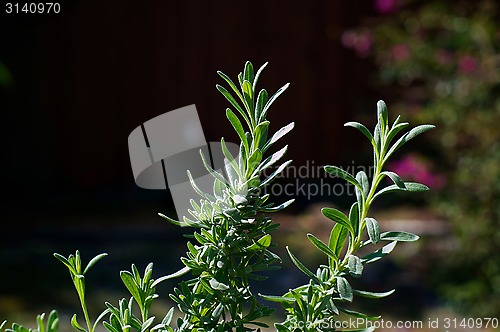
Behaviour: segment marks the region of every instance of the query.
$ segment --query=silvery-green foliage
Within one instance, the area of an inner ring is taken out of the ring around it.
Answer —
[[[169,311],[160,323],[155,324],[155,316],[149,316],[152,303],[158,296],[155,292],[156,285],[164,279],[160,278],[156,280],[152,279],[153,268],[153,263],[148,264],[142,278],[136,266],[132,263],[131,271],[121,271],[120,274],[122,281],[131,296],[128,300],[124,298],[120,300],[117,307],[108,302],[105,303],[107,308],[100,314],[92,324],[88,312],[86,298],[85,275],[96,263],[107,255],[105,253],[95,256],[86,266],[83,270],[79,251],[77,250],[75,254],[69,255],[67,258],[55,252],[54,256],[64,264],[68,269],[79,298],[84,316],[87,324],[87,330],[78,323],[76,313],[71,320],[71,324],[74,329],[79,332],[94,332],[101,321],[103,325],[109,332],[127,332],[136,331],[140,332],[167,331],[174,331],[169,326],[173,316],[173,308]],[[105,317],[109,314],[109,321],[104,321]],[[140,315],[134,314],[137,308]],[[49,323],[51,322],[50,315],[49,317]],[[38,332],[46,332],[42,330]]]
[[[89,261],[89,262],[84,269],[81,260],[80,252],[76,250],[75,255],[71,254],[67,258],[55,252],[54,256],[65,265],[68,269],[75,288],[76,289],[84,316],[87,328],[86,329],[78,323],[76,314],[72,315],[71,324],[74,329],[80,332],[94,332],[98,324],[107,312],[107,310],[97,317],[93,325],[89,316],[86,299],[85,275],[96,263],[107,255],[105,253],[97,255]]]
[[[105,302],[109,312],[109,321],[103,321],[104,327],[110,332],[128,332],[132,330],[137,331],[174,331],[168,326],[173,316],[173,309],[170,310],[159,324],[154,324],[155,320],[155,316],[150,316],[150,310],[154,299],[159,298],[155,291],[155,286],[159,283],[152,278],[153,264],[149,263],[145,269],[143,277],[142,278],[136,266],[132,263],[131,271],[121,271],[120,274],[122,281],[131,295],[129,299],[124,298],[120,300],[117,307],[108,302]],[[140,317],[134,316],[134,301],[139,309]]]
[[[5,332],[57,332],[59,327],[59,320],[57,312],[54,310],[49,313],[45,321],[45,313],[38,315],[36,320],[37,322],[37,329],[34,330],[17,323],[13,323],[11,327],[5,329]],[[6,325],[7,321],[0,324],[0,331],[2,331]]]
[[[191,217],[178,222],[160,213],[166,219],[176,225],[189,226],[197,229],[192,235],[193,243],[188,242],[187,257],[181,257],[184,268],[175,273],[152,280],[152,264],[148,264],[142,277],[134,264],[131,271],[121,271],[120,276],[131,296],[128,300],[124,298],[115,306],[106,301],[106,308],[92,324],[87,308],[85,286],[85,275],[94,264],[107,254],[101,254],[92,259],[83,270],[79,251],[67,258],[59,254],[54,254],[68,269],[79,298],[87,327],[83,327],[78,323],[76,313],[71,320],[72,327],[79,332],[94,332],[98,323],[102,321],[105,328],[110,332],[189,331],[246,331],[253,330],[247,325],[267,327],[260,319],[270,315],[274,310],[259,303],[251,291],[249,281],[267,279],[260,272],[279,268],[280,258],[268,249],[274,245],[270,233],[278,228],[278,224],[273,223],[267,213],[281,210],[293,203],[293,199],[278,205],[268,201],[270,195],[262,194],[263,189],[277,177],[291,161],[276,165],[286,153],[287,145],[270,154],[266,154],[280,138],[293,129],[293,122],[277,131],[273,135],[269,134],[269,123],[266,116],[272,104],[287,89],[288,83],[269,98],[266,90],[256,91],[258,79],[266,63],[255,74],[251,63],[247,61],[243,72],[238,75],[238,86],[225,74],[218,72],[228,85],[231,92],[217,84],[217,88],[230,103],[234,111],[228,107],[225,114],[241,140],[238,156],[233,156],[222,138],[221,145],[225,160],[224,174],[212,169],[203,154],[201,157],[207,169],[214,178],[213,193],[206,193],[200,190],[188,172],[193,188],[201,197],[200,202],[192,201]],[[174,312],[173,307],[159,324],[154,325],[155,317],[149,315],[152,302],[156,298],[155,287],[164,280],[182,276],[190,271],[193,279],[181,282],[170,296],[185,316],[177,319],[177,328],[170,327]],[[268,177],[264,176],[264,171],[272,166],[274,170]],[[110,318],[103,322],[108,313]]]
[[[389,126],[387,107],[383,101],[378,101],[377,123],[372,134],[362,123],[349,122],[344,125],[358,129],[371,143],[373,150],[374,174],[370,180],[365,172],[361,171],[356,174],[351,174],[336,166],[324,166],[325,171],[347,181],[355,187],[356,201],[352,205],[348,214],[333,208],[322,208],[322,214],[335,223],[331,231],[328,243],[325,243],[312,234],[306,234],[311,243],[328,258],[328,264],[319,266],[314,273],[287,248],[292,262],[311,279],[308,284],[292,289],[283,296],[262,296],[269,300],[281,303],[286,310],[288,316],[284,322],[275,324],[277,330],[282,332],[295,331],[297,327],[302,331],[335,331],[335,317],[341,312],[356,318],[375,320],[380,316],[373,316],[351,310],[344,307],[345,302],[352,302],[355,296],[371,298],[381,298],[392,294],[395,290],[379,293],[354,289],[349,282],[349,278],[360,278],[366,265],[374,262],[389,254],[395,247],[398,242],[410,242],[418,240],[419,236],[406,232],[393,231],[383,232],[377,220],[370,216],[370,208],[375,199],[382,195],[397,191],[420,192],[429,190],[425,185],[411,182],[404,182],[397,174],[384,170],[384,165],[390,156],[410,140],[420,134],[434,127],[433,125],[422,125],[414,128],[396,138],[409,123],[400,123],[400,116]],[[358,251],[362,248],[379,242],[385,243],[380,248],[365,256],[358,256]],[[394,183],[383,188],[378,188],[385,177]]]
[[[201,197],[199,202],[191,201],[190,217],[178,222],[162,215],[176,225],[187,225],[195,228],[192,241],[187,244],[188,250],[186,256],[180,259],[186,267],[174,275],[176,276],[191,272],[193,278],[180,283],[171,296],[184,316],[177,321],[179,331],[245,331],[268,326],[259,319],[271,314],[274,310],[259,303],[250,288],[250,280],[264,280],[268,278],[260,272],[279,268],[280,258],[269,250],[273,245],[270,233],[279,227],[265,213],[282,210],[294,200],[276,206],[268,201],[270,195],[262,194],[264,187],[273,181],[291,161],[287,161],[277,166],[287,150],[286,146],[273,153],[268,153],[275,143],[293,128],[293,122],[271,135],[266,116],[272,104],[287,89],[288,83],[270,97],[265,89],[257,90],[257,82],[266,64],[255,72],[251,63],[247,61],[235,84],[225,73],[218,72],[229,88],[216,85],[219,92],[229,101],[231,108],[226,109],[226,116],[240,139],[239,152],[237,156],[232,155],[223,138],[220,142],[225,159],[224,174],[212,169],[204,156],[202,158],[207,169],[214,177],[213,193],[206,193],[201,191],[190,176],[192,186]],[[273,165],[275,171],[264,177],[264,171]]]

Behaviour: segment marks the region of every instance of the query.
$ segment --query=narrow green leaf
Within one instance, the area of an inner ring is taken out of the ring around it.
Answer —
[[[245,80],[244,79],[242,86],[243,93],[246,105],[250,115],[252,115],[251,118],[255,118],[254,114],[254,102],[253,98],[254,98],[253,94],[252,85],[249,81]]]
[[[85,277],[82,275],[78,274],[76,275],[75,275],[73,279],[74,285],[80,298],[84,298],[85,294]]]
[[[41,313],[43,314],[37,315],[37,322],[38,332],[46,332],[45,329],[44,319],[45,317],[45,313]]]
[[[363,270],[363,265],[359,257],[358,257],[354,255],[350,255],[348,258],[348,264],[349,274],[354,277],[357,278],[361,277]]]
[[[228,286],[223,283],[219,282],[214,278],[211,278],[209,282],[211,288],[215,290],[217,290],[224,291],[229,289],[229,286]]]
[[[146,332],[153,323],[155,318],[154,316],[148,319],[143,323],[142,323],[141,327],[140,332]]]
[[[267,234],[262,237],[256,242],[249,246],[244,249],[247,251],[256,251],[261,250],[267,248],[271,245],[272,241],[272,238],[270,234]]]
[[[337,223],[332,229],[330,236],[329,242],[329,246],[338,258],[341,254],[348,234],[348,229],[340,224]]]
[[[349,315],[354,317],[361,318],[369,320],[376,320],[380,319],[381,316],[374,316],[368,315],[358,312],[344,308],[338,307],[339,310]],[[361,331],[363,331],[362,329]]]
[[[397,140],[395,144],[390,148],[385,157],[384,162],[395,152],[410,140],[423,133],[431,129],[435,128],[435,126],[433,125],[421,125],[412,129]]]
[[[343,277],[336,277],[337,282],[337,286],[340,297],[344,300],[350,301],[351,302],[353,298],[353,291],[351,286],[347,280]]]
[[[57,311],[56,310],[52,310],[49,314],[48,318],[47,319],[47,326],[48,332],[57,332],[59,324],[59,320]],[[0,326],[0,330],[2,329]]]
[[[70,271],[72,275],[76,275],[77,273],[75,269],[69,261],[68,259],[67,259],[63,256],[57,253],[53,253],[54,257],[56,258],[64,264]]]
[[[362,189],[362,187],[360,183],[350,174],[342,169],[336,166],[324,166],[324,170],[330,174],[341,178],[345,180],[359,188]]]
[[[171,223],[177,226],[182,226],[180,222],[169,217],[161,213],[158,213],[158,215],[166,220]]]
[[[370,188],[370,186],[367,175],[364,171],[359,171],[356,175],[356,179],[361,185],[362,190],[363,194],[363,197],[367,198]]]
[[[286,145],[281,149],[265,159],[259,166],[256,171],[260,172],[266,169],[275,163],[283,157],[287,151],[288,145]]]
[[[196,184],[189,170],[186,170],[191,185],[193,189],[197,194],[206,199],[210,201],[215,200],[212,196],[208,194],[203,192]],[[226,180],[218,173],[216,173],[221,177],[222,177],[224,183],[227,184],[227,180]],[[215,178],[219,179],[216,175],[216,174],[212,174]],[[167,219],[168,221],[172,222],[171,220]],[[204,159],[204,156],[202,156],[202,159]],[[181,226],[183,226],[182,222],[181,224],[180,222]],[[209,166],[210,165],[206,165],[205,167]],[[200,149],[200,154],[202,153]],[[174,221],[173,219],[174,223],[175,225],[175,219]],[[203,162],[206,163],[206,161]]]
[[[119,330],[114,327],[114,326],[109,323],[105,321],[104,320],[103,324],[106,329],[110,332],[123,332],[122,329]]]
[[[236,95],[243,101],[243,97],[241,94],[241,93],[235,83],[231,80],[229,76],[220,71],[216,71],[219,75],[221,77],[226,81]]]
[[[204,165],[208,172],[213,176],[218,179],[222,182],[228,185],[228,181],[219,173],[212,168],[206,159],[201,149],[200,148],[200,154]],[[191,183],[193,186],[194,182],[194,181],[189,171],[188,170],[188,175]],[[198,192],[198,191],[201,192],[198,187],[194,184],[193,189]],[[201,195],[205,197],[205,194]]]
[[[151,286],[154,287],[155,287],[160,283],[165,280],[176,278],[181,276],[185,274],[191,270],[190,268],[186,266],[180,270],[172,274],[165,276],[159,278],[155,280]]]
[[[288,88],[290,84],[288,83],[287,83],[276,92],[268,101],[264,107],[261,115],[259,120],[262,121],[264,120],[267,113],[270,107],[275,100]]]
[[[110,313],[110,308],[106,309],[96,318],[92,328],[94,332],[95,331],[97,326],[102,319],[109,313]]]
[[[409,124],[408,122],[396,124],[396,121],[395,123],[389,132],[387,136],[386,143],[387,145],[390,144],[392,140],[402,129],[406,128]],[[398,118],[399,120],[399,117]]]
[[[85,275],[91,267],[101,259],[107,256],[109,254],[105,253],[103,253],[96,256],[89,262],[84,270],[83,274]]]
[[[257,98],[257,102],[255,112],[255,117],[254,121],[257,122],[258,122],[263,111],[263,109],[268,100],[268,95],[266,90],[264,89],[262,89],[259,93]],[[255,83],[254,85],[254,92],[255,90]]]
[[[293,161],[289,160],[288,160],[277,168],[271,175],[262,181],[260,187],[262,188],[272,182],[277,176],[281,174],[284,169]]]
[[[238,117],[228,108],[226,110],[226,116],[231,123],[233,127],[237,133],[241,141],[244,145],[247,152],[249,151],[249,147],[248,142],[246,138],[244,129]]]
[[[371,133],[363,124],[356,122],[348,122],[343,125],[347,127],[352,127],[357,129],[367,137],[374,148],[376,149],[376,146],[375,141]]]
[[[272,242],[272,238],[270,234],[266,234],[257,241],[257,242],[261,247],[266,248],[270,246]]]
[[[212,315],[211,315],[213,319],[218,320],[221,315],[223,311],[224,306],[223,303],[219,303],[215,309],[213,310]]]
[[[250,120],[248,117],[246,113],[240,105],[227,90],[223,87],[219,85],[216,85],[217,90],[220,92],[240,114],[247,123],[247,124],[250,128],[251,124]],[[244,99],[239,91],[237,93],[240,98],[240,99]]]
[[[262,159],[262,152],[259,150],[261,149],[256,149],[252,154],[248,160],[247,174],[249,178],[250,176],[259,165]]]
[[[377,152],[378,150],[381,154],[382,153],[381,148],[382,136],[381,138],[382,133],[381,132],[380,121],[378,121],[375,127],[374,132],[374,138],[376,149]]]
[[[388,127],[388,110],[386,105],[384,101],[380,100],[377,103],[377,111],[378,117],[382,119],[383,123],[384,129]]]
[[[379,223],[373,218],[365,218],[366,225],[368,234],[371,241],[371,242],[375,244],[379,242],[381,236]]]
[[[429,187],[420,183],[410,182],[405,182],[405,186],[407,191],[410,192],[424,192],[429,190]]]
[[[252,63],[249,61],[248,60],[245,64],[244,71],[244,78],[251,83],[255,82],[254,81],[254,72]]]
[[[224,169],[225,169],[228,180],[229,183],[234,185],[238,179],[240,179],[244,178],[244,174],[240,173],[240,169],[237,163],[235,158],[231,153],[228,148],[225,142],[224,138],[222,138],[221,141],[221,146],[224,157],[225,155],[224,164]]]
[[[292,130],[294,127],[294,122],[291,122],[291,123],[285,126],[278,130],[264,146],[262,151],[266,151],[268,148],[282,137]]]
[[[261,74],[264,69],[268,64],[268,62],[265,62],[257,71],[255,75],[255,77],[253,83],[253,90],[256,91],[256,88],[258,80]]]
[[[385,232],[381,234],[380,235],[380,239],[386,241],[411,242],[418,241],[419,237],[419,236],[412,233],[402,231],[398,232],[396,231],[392,231],[390,232]]]
[[[390,243],[372,253],[369,254],[365,256],[361,259],[362,263],[368,264],[376,261],[388,255],[395,247],[398,241],[394,241]]]
[[[162,324],[167,325],[167,326],[171,324],[170,323],[173,317],[174,313],[174,307],[172,307],[165,316],[162,321]]]
[[[292,254],[288,246],[287,245],[286,249],[292,261],[297,267],[300,270],[309,277],[315,281],[319,283],[319,280],[315,274],[313,273],[302,263]]]
[[[381,293],[365,291],[357,290],[353,289],[353,293],[356,295],[367,298],[383,298],[388,296],[394,293],[395,291],[395,289],[393,289],[387,292],[381,292]]]
[[[358,234],[360,226],[359,223],[359,217],[360,219],[359,212],[359,206],[360,202],[356,202],[352,204],[349,213],[349,219],[353,227],[356,232],[356,236]]]
[[[397,186],[402,189],[406,190],[406,188],[405,184],[397,174],[393,172],[387,171],[385,171],[380,174],[382,174],[389,177],[394,183]]]
[[[266,295],[258,294],[259,296],[268,301],[282,303],[291,303],[295,302],[295,299],[291,297],[277,296],[270,295]]]
[[[124,284],[132,296],[133,296],[137,303],[142,303],[142,298],[141,293],[142,293],[137,284],[133,274],[128,271],[120,271],[120,276]]]
[[[352,225],[348,218],[340,211],[336,209],[332,208],[322,208],[322,210],[321,211],[323,215],[331,220],[336,222],[347,228],[350,232],[354,234],[355,233]]]
[[[77,274],[82,274],[81,271],[81,258],[79,250],[76,250],[74,258],[74,265],[77,272]]]
[[[414,192],[424,192],[429,190],[430,189],[426,186],[422,184],[413,182],[404,182],[405,188],[405,189],[401,188],[396,185],[391,185],[384,188],[377,192],[373,197],[371,201],[372,202],[378,197],[384,194],[385,194],[397,191]]]
[[[258,124],[254,130],[254,134],[253,139],[254,139],[253,146],[263,148],[264,145],[267,139],[267,138],[268,129],[270,122],[266,120]]]
[[[311,233],[308,233],[307,236],[311,243],[319,250],[336,261],[338,260],[338,258],[335,254],[332,249],[331,249],[325,244]]]
[[[78,316],[75,314],[74,314],[71,319],[71,323],[72,327],[78,331],[82,332],[86,332],[86,331],[78,322],[76,317]]]
[[[263,207],[259,209],[262,212],[276,212],[284,209],[295,201],[295,199],[291,199],[279,205],[274,207],[270,206]]]

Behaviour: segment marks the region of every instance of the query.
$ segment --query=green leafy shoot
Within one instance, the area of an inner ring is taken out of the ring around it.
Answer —
[[[422,184],[403,181],[395,172],[384,171],[384,166],[390,156],[410,140],[434,127],[430,125],[420,125],[401,135],[402,130],[407,127],[408,123],[399,123],[399,116],[390,127],[387,108],[383,100],[377,103],[377,123],[372,133],[363,125],[356,122],[347,122],[346,126],[353,127],[360,131],[369,141],[373,149],[374,173],[369,181],[368,175],[362,171],[355,174],[351,174],[336,166],[324,166],[325,171],[346,181],[354,186],[357,200],[352,205],[348,215],[336,209],[327,207],[322,209],[322,214],[334,223],[327,245],[312,234],[307,235],[312,244],[328,258],[328,266],[321,265],[315,274],[293,254],[289,251],[290,258],[297,267],[310,278],[310,283],[299,287],[280,297],[265,296],[266,299],[281,303],[287,312],[287,318],[283,323],[275,324],[278,331],[295,331],[296,325],[311,327],[304,331],[330,331],[327,329],[323,330],[319,327],[321,322],[334,320],[340,311],[350,316],[374,319],[379,318],[350,310],[341,306],[342,302],[352,302],[354,295],[369,298],[380,298],[391,295],[395,290],[379,293],[353,289],[347,277],[358,278],[362,275],[365,265],[376,261],[390,254],[398,242],[410,242],[418,240],[419,236],[406,232],[396,231],[382,232],[379,222],[370,215],[370,209],[375,199],[384,194],[400,191],[407,192],[421,192],[429,189]],[[367,245],[386,241],[390,243],[363,257],[357,255],[358,250]],[[388,178],[393,184],[379,189],[384,178]],[[399,138],[393,143],[399,133]],[[312,308],[309,303],[315,304]]]
[[[83,328],[78,322],[76,313],[71,320],[71,324],[74,329],[80,332],[94,332],[98,323],[104,316],[107,310],[97,318],[92,325],[88,312],[85,294],[85,275],[96,263],[107,255],[106,253],[100,254],[96,256],[88,263],[84,269],[82,269],[82,264],[79,251],[77,250],[75,254],[70,254],[67,258],[57,253],[53,255],[68,268],[74,286],[77,292],[85,319],[87,327],[87,329]]]

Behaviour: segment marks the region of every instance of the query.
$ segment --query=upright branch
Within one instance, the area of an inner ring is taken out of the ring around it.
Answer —
[[[385,194],[398,191],[415,192],[428,191],[424,184],[403,181],[396,173],[384,170],[384,166],[390,156],[410,140],[420,134],[435,127],[431,125],[418,126],[401,135],[393,144],[392,142],[409,123],[400,123],[399,115],[391,126],[389,125],[387,108],[383,100],[377,103],[377,123],[372,134],[362,123],[349,122],[344,125],[358,129],[371,143],[373,150],[374,173],[370,179],[363,170],[353,175],[336,166],[324,166],[325,171],[347,181],[355,187],[356,201],[352,204],[348,215],[334,208],[322,208],[322,214],[335,223],[330,234],[329,242],[325,243],[311,233],[306,235],[313,245],[328,258],[328,265],[320,265],[315,274],[308,268],[287,248],[288,252],[293,263],[311,279],[309,283],[291,290],[283,296],[264,296],[264,298],[281,303],[287,311],[287,319],[282,323],[274,324],[279,331],[295,331],[296,327],[304,331],[335,331],[335,317],[341,312],[356,317],[375,321],[380,316],[371,316],[342,307],[342,302],[352,302],[354,295],[371,298],[382,298],[393,293],[394,289],[387,292],[377,293],[353,289],[347,278],[351,277],[358,278],[362,275],[365,265],[376,261],[389,254],[395,247],[398,242],[410,242],[418,240],[419,236],[406,232],[396,231],[382,232],[378,221],[370,215],[370,209],[375,199]],[[367,255],[362,257],[357,256],[358,251],[365,246],[387,241],[389,243]],[[388,178],[394,183],[381,189],[379,187],[383,178]]]
[[[276,142],[293,128],[293,122],[270,135],[269,130],[270,122],[265,118],[274,101],[287,89],[288,83],[270,97],[265,89],[257,90],[257,82],[266,64],[255,72],[251,63],[247,62],[236,83],[224,73],[218,72],[229,88],[219,85],[215,86],[231,105],[226,111],[226,116],[240,139],[238,155],[232,155],[225,141],[221,139],[222,152],[225,158],[224,169],[221,173],[211,167],[201,152],[201,156],[207,170],[214,176],[213,193],[206,193],[200,190],[188,172],[193,188],[201,197],[199,202],[191,201],[190,217],[179,221],[160,215],[175,224],[194,227],[193,242],[187,242],[188,252],[181,260],[185,267],[178,272],[160,279],[165,279],[191,272],[193,278],[180,283],[171,296],[185,316],[178,319],[178,331],[246,331],[251,330],[247,325],[267,327],[260,319],[271,314],[274,310],[259,303],[250,288],[249,279],[266,280],[260,272],[279,268],[280,258],[268,249],[274,245],[270,233],[278,228],[278,224],[273,223],[267,213],[282,210],[294,201],[292,199],[278,206],[268,202],[269,194],[263,194],[264,190],[284,169],[291,161],[276,165],[286,153],[287,145],[272,154],[266,154]],[[264,177],[264,171],[272,166],[276,169],[268,176]]]

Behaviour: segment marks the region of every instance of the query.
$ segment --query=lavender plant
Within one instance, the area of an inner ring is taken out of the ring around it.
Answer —
[[[273,245],[271,233],[279,227],[266,213],[282,210],[294,201],[290,200],[278,206],[268,202],[269,194],[262,194],[264,188],[276,178],[291,161],[284,162],[268,177],[263,178],[263,172],[282,158],[287,150],[287,145],[266,157],[265,155],[277,141],[293,128],[293,122],[269,136],[269,122],[266,117],[271,105],[287,89],[288,83],[269,98],[266,90],[256,88],[259,77],[266,63],[255,73],[251,63],[247,62],[243,72],[238,75],[238,86],[223,72],[218,72],[232,92],[220,85],[216,87],[237,112],[227,108],[226,115],[241,141],[238,156],[233,156],[222,138],[221,145],[225,160],[224,174],[212,169],[201,153],[206,168],[214,177],[213,193],[209,194],[201,191],[190,176],[192,186],[201,197],[200,202],[191,201],[192,208],[190,212],[192,219],[185,218],[182,222],[160,215],[175,224],[191,226],[198,230],[193,233],[194,243],[188,242],[188,253],[181,260],[186,267],[171,276],[179,276],[190,271],[193,276],[190,280],[181,282],[170,296],[177,304],[184,317],[178,319],[178,331],[250,331],[249,325],[267,327],[260,319],[270,315],[274,310],[259,303],[250,288],[250,280],[266,280],[261,272],[279,268],[280,258],[269,250]]]
[[[92,266],[107,255],[105,253],[95,256],[86,266],[82,272],[82,265],[79,251],[77,250],[75,255],[69,255],[67,258],[57,253],[53,255],[62,262],[68,269],[79,298],[83,313],[86,321],[87,329],[81,326],[78,322],[76,313],[71,320],[71,324],[74,329],[79,332],[94,332],[101,321],[103,325],[109,332],[128,332],[132,331],[151,332],[159,330],[166,331],[174,331],[168,326],[173,316],[173,308],[169,311],[160,323],[153,325],[156,317],[149,315],[152,303],[158,296],[155,292],[155,287],[161,280],[156,281],[152,279],[153,265],[151,262],[146,268],[142,278],[136,266],[132,263],[131,271],[121,271],[120,276],[125,286],[131,295],[129,299],[124,298],[120,300],[117,307],[108,302],[105,303],[107,308],[92,323],[88,313],[86,298],[85,276]],[[138,307],[140,314],[139,316],[135,315],[134,307]],[[109,322],[103,320],[109,313]]]
[[[46,315],[43,313],[37,316],[36,323],[37,321],[37,329],[34,330],[17,323],[12,324],[11,328],[6,328],[4,332],[57,332],[59,325],[59,320],[57,312],[54,310],[49,313],[46,320],[45,319]],[[2,331],[6,325],[7,321],[3,321],[0,325],[0,331]]]
[[[349,122],[344,125],[356,128],[368,138],[373,148],[374,173],[370,180],[364,170],[352,175],[337,166],[324,166],[325,171],[343,179],[355,186],[356,199],[347,215],[336,209],[326,207],[322,209],[322,214],[335,223],[330,233],[329,242],[325,243],[312,234],[306,234],[313,245],[328,258],[328,265],[319,265],[315,274],[307,267],[286,247],[293,263],[310,278],[310,282],[287,292],[284,296],[263,296],[264,298],[281,303],[286,310],[287,316],[285,322],[274,324],[278,331],[335,331],[335,317],[341,312],[359,318],[374,320],[379,318],[345,308],[344,303],[353,301],[354,296],[373,298],[383,298],[393,293],[394,289],[387,292],[379,293],[353,289],[347,277],[360,278],[366,265],[375,262],[391,253],[398,242],[410,242],[418,240],[418,236],[412,233],[396,231],[382,232],[378,221],[371,216],[370,209],[373,203],[378,197],[395,191],[420,192],[428,190],[425,185],[412,182],[405,182],[394,172],[384,171],[384,165],[391,156],[408,141],[420,134],[434,127],[433,125],[420,125],[403,134],[392,146],[392,141],[409,123],[400,123],[399,115],[390,127],[387,108],[383,101],[378,101],[377,122],[373,134],[362,124],[355,122]],[[377,245],[380,242],[390,242],[363,257],[357,252],[369,245]],[[380,184],[384,178],[389,178],[394,184],[379,189]]]
[[[294,127],[293,122],[269,136],[269,121],[265,119],[270,107],[286,88],[288,83],[269,98],[266,90],[256,91],[258,79],[266,63],[255,74],[251,63],[247,62],[243,72],[238,75],[238,87],[227,75],[218,72],[233,92],[217,84],[217,88],[230,103],[237,113],[228,108],[225,114],[241,140],[237,157],[232,155],[222,138],[221,144],[226,163],[223,172],[212,170],[202,153],[201,157],[207,169],[214,177],[213,194],[202,192],[188,172],[193,189],[202,197],[199,202],[192,201],[191,219],[174,220],[160,213],[159,215],[176,225],[195,228],[186,256],[181,258],[184,268],[170,275],[153,279],[153,263],[146,266],[143,276],[133,263],[130,271],[121,271],[120,276],[131,297],[119,300],[117,307],[106,301],[106,308],[92,323],[87,306],[85,276],[92,267],[108,254],[97,255],[83,268],[79,251],[67,258],[59,254],[54,254],[68,269],[79,298],[86,326],[79,325],[76,314],[71,319],[71,326],[79,332],[95,332],[100,321],[109,332],[149,332],[160,331],[179,332],[192,331],[201,332],[252,331],[268,326],[260,320],[275,311],[260,303],[251,290],[250,280],[262,281],[266,279],[262,272],[279,268],[280,258],[270,250],[274,245],[270,234],[279,227],[267,214],[287,207],[293,200],[276,206],[269,201],[269,194],[262,194],[264,188],[276,178],[291,161],[284,162],[270,175],[265,177],[263,172],[282,158],[287,150],[287,146],[265,157],[271,147]],[[381,100],[378,104],[378,121],[373,134],[360,123],[350,122],[345,125],[359,129],[370,141],[373,147],[374,173],[370,183],[367,174],[361,171],[354,176],[336,166],[325,166],[325,171],[342,178],[355,186],[356,199],[347,215],[333,208],[322,208],[323,215],[335,222],[327,245],[312,234],[307,235],[314,246],[328,257],[328,265],[321,265],[314,274],[286,247],[293,263],[311,279],[309,283],[291,290],[283,296],[261,296],[266,299],[282,303],[288,314],[285,322],[274,324],[278,331],[335,331],[332,323],[341,311],[353,316],[374,319],[378,318],[344,308],[341,303],[353,301],[354,295],[378,299],[394,292],[377,293],[353,289],[347,277],[361,277],[365,265],[376,261],[390,253],[398,242],[416,241],[418,236],[405,232],[381,232],[378,222],[369,214],[371,205],[378,196],[397,191],[419,192],[429,189],[420,183],[404,182],[396,173],[384,171],[384,165],[392,154],[414,137],[434,127],[430,125],[417,126],[404,134],[392,145],[393,140],[409,123],[399,123],[399,116],[390,127],[386,106]],[[176,328],[171,326],[175,308],[170,309],[159,324],[150,313],[151,305],[158,296],[155,291],[156,286],[164,280],[182,276],[190,272],[193,277],[179,283],[170,296],[181,312]],[[44,324],[44,314],[38,317],[38,332],[57,332],[58,322],[57,313],[52,312]],[[360,258],[359,251],[369,245],[387,241],[390,243]],[[15,322],[7,332],[32,332]],[[378,189],[382,181],[387,176],[394,184]],[[7,323],[3,322],[0,326],[1,331]]]

